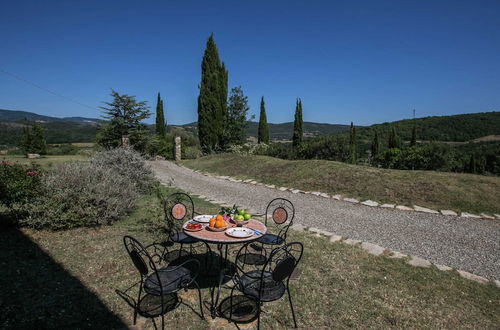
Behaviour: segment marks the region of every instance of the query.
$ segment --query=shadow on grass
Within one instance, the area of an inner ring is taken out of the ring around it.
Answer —
[[[45,329],[52,328],[103,328],[110,329],[127,327],[116,314],[109,310],[97,296],[86,288],[78,279],[69,273],[28,237],[17,229],[0,230],[0,328]]]

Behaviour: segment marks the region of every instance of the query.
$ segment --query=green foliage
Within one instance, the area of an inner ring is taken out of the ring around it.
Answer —
[[[388,141],[388,147],[389,149],[400,148],[400,142],[399,138],[396,133],[396,131],[394,125],[391,129]]]
[[[165,138],[166,132],[166,122],[164,114],[163,101],[160,96],[159,92],[157,97],[156,116],[156,126],[155,124],[156,134],[157,134],[159,138]]]
[[[349,161],[351,164],[355,164],[357,163],[357,159],[356,140],[356,129],[352,122],[351,123],[350,133],[349,144]]]
[[[269,144],[269,127],[267,121],[266,111],[265,108],[264,98],[262,95],[260,106],[260,112],[258,128],[258,141],[259,145],[260,143]]]
[[[40,173],[38,169],[31,166],[26,166],[2,161],[0,164],[0,205],[3,205],[9,208],[16,203],[25,203],[27,202],[38,193],[40,186]]]
[[[125,94],[121,95],[112,89],[111,95],[114,101],[110,102],[104,102],[108,107],[101,107],[105,113],[104,117],[110,121],[107,124],[102,126],[100,132],[97,137],[98,144],[105,148],[115,148],[121,145],[122,141],[122,136],[129,136],[131,145],[138,150],[144,151],[146,146],[146,142],[144,133],[145,127],[142,121],[150,116],[149,109],[146,101],[136,101],[135,97]]]
[[[371,157],[372,161],[376,158],[379,153],[379,147],[380,145],[378,137],[378,133],[375,129],[374,137],[371,146]]]
[[[71,144],[61,144],[63,145],[54,146],[50,146],[47,151],[47,155],[76,155],[80,151],[79,148]]]
[[[225,125],[227,118],[227,113],[228,73],[223,62],[221,63],[216,45],[212,34],[207,41],[206,47],[202,61],[202,73],[200,87],[200,93],[198,99],[198,135],[202,149],[207,152],[225,148],[228,141],[226,134]]]
[[[137,200],[141,193],[151,188],[154,182],[152,171],[138,153],[128,149],[120,148],[96,153],[88,162],[78,162],[58,164],[46,172],[40,185],[40,190],[29,199],[11,206],[15,213],[19,215],[18,225],[39,229],[44,228],[56,230],[85,226],[94,226],[104,224],[109,224],[121,218],[133,209]]]
[[[414,124],[412,131],[412,136],[410,142],[410,147],[414,147],[416,144],[416,127]]]
[[[294,127],[292,139],[292,145],[295,149],[301,146],[303,142],[303,127],[302,110],[302,106],[300,98],[296,100],[296,106],[294,122]]]
[[[20,146],[24,153],[34,153],[44,155],[47,153],[47,148],[45,139],[44,134],[44,130],[40,123],[35,123],[31,126],[25,125],[23,129],[23,137],[21,141],[21,145]]]
[[[245,143],[246,139],[247,121],[247,113],[249,109],[248,103],[248,99],[243,93],[241,86],[239,86],[232,89],[228,102],[228,114],[227,123],[225,129],[227,130],[228,144],[241,144]]]

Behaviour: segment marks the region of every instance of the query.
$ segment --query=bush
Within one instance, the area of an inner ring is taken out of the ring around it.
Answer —
[[[125,176],[116,174],[115,169],[101,164],[92,164],[80,162],[60,164],[45,174],[43,182],[43,189],[40,195],[32,201],[22,206],[18,211],[26,213],[25,217],[18,221],[20,225],[35,228],[48,228],[56,230],[85,226],[93,226],[111,223],[132,210],[139,195],[139,190],[135,183]]]
[[[115,176],[119,175],[127,178],[143,192],[150,188],[154,180],[154,175],[151,168],[144,160],[139,153],[131,149],[125,148],[116,148],[114,149],[97,152],[90,158],[90,165],[97,168],[103,167],[112,169],[111,175]]]
[[[71,144],[61,144],[63,145],[53,146],[48,148],[47,154],[50,155],[75,155],[79,152],[79,148]]]
[[[2,161],[0,164],[0,203],[9,208],[15,203],[24,203],[36,195],[40,187],[40,173],[37,168],[23,166],[18,164]]]

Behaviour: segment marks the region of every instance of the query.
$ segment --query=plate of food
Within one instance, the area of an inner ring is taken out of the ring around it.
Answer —
[[[201,223],[208,223],[213,216],[211,215],[198,215],[193,218],[194,221]]]
[[[244,238],[251,237],[254,233],[254,231],[252,229],[244,227],[232,227],[234,228],[229,228],[226,232],[227,235],[232,237],[239,238]]]
[[[202,224],[198,222],[192,221],[193,222],[188,222],[183,226],[184,230],[191,231],[198,231],[203,229],[203,225]]]

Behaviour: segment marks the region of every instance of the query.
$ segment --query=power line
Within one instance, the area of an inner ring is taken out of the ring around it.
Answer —
[[[17,75],[2,69],[0,69],[0,73],[1,72],[16,79],[26,83],[32,86],[59,97],[66,100],[74,103],[87,108],[94,110],[98,109],[94,107],[84,104],[71,98],[65,96],[52,90],[45,88],[35,83],[21,77]]]

